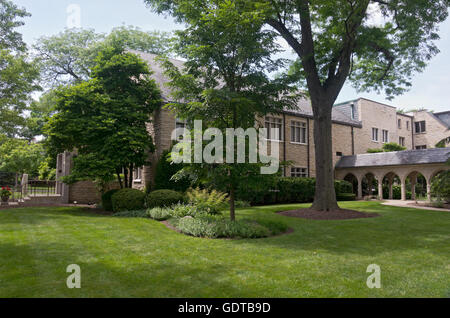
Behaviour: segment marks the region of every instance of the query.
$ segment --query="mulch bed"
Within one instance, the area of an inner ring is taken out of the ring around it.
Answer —
[[[363,218],[371,218],[381,216],[377,213],[365,213],[357,211],[351,210],[339,209],[341,210],[334,210],[326,212],[321,212],[307,208],[303,209],[278,212],[278,214],[290,217],[294,217],[307,219],[318,220],[341,220]]]

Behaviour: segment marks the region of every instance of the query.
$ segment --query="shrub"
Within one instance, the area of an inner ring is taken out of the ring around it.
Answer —
[[[271,235],[271,231],[263,225],[247,220],[234,221],[234,222],[227,219],[214,217],[202,217],[198,218],[186,217],[185,218],[172,220],[172,224],[183,233],[197,237],[220,238],[256,238],[267,237]]]
[[[155,207],[156,208],[148,209],[147,211],[147,215],[151,218],[158,221],[164,221],[170,218],[171,216],[171,210],[167,208]]]
[[[194,217],[207,214],[204,211],[200,210],[195,206],[190,204],[186,204],[178,203],[180,204],[173,205],[170,209],[170,215],[175,218],[182,218],[188,216]]]
[[[202,190],[198,188],[196,189],[192,189],[187,192],[187,197],[189,202],[196,207],[199,211],[203,211],[211,215],[219,214],[220,210],[226,207],[227,198],[227,194],[214,190],[210,191],[206,189]]]
[[[113,211],[112,201],[112,197],[115,193],[119,191],[119,189],[114,189],[104,193],[101,198],[102,202],[102,206],[104,210],[109,211]]]
[[[349,194],[353,193],[353,187],[352,183],[349,182],[344,180],[335,180],[335,191],[337,196],[341,195],[342,194]]]
[[[171,179],[173,175],[174,175],[183,168],[183,164],[174,164],[168,160],[170,152],[166,150],[162,153],[161,157],[156,166],[155,173],[155,183],[154,190],[168,189],[176,191],[184,192],[188,189],[190,185],[190,181],[187,177],[176,181]]]
[[[148,216],[146,210],[136,210],[132,211],[127,211],[119,212],[112,215],[115,217],[126,217],[143,218],[147,218]]]
[[[337,196],[337,200],[340,201],[354,201],[356,199],[356,195],[353,193],[342,193],[338,195]]]
[[[126,211],[141,210],[143,209],[145,205],[144,203],[145,195],[142,191],[136,189],[126,188],[120,190],[113,194],[111,199],[112,203],[113,211],[116,212]]]
[[[446,202],[450,202],[450,170],[442,172],[433,178],[431,184],[432,189],[431,187],[432,194],[445,201]]]
[[[146,199],[146,203],[148,208],[159,207],[168,207],[185,201],[182,194],[178,192],[171,190],[165,189],[163,190],[158,190],[154,191],[147,195]]]

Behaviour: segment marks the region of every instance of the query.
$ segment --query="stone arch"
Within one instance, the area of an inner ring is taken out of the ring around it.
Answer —
[[[397,194],[396,192],[394,196],[394,186],[396,185],[401,186],[402,180],[401,176],[396,172],[392,171],[383,174],[382,179],[382,186],[383,198],[392,200],[396,198],[397,199],[401,199],[401,193],[399,198],[398,196],[397,198]]]
[[[361,180],[362,196],[368,196],[370,197],[374,195],[378,195],[378,179],[377,181],[376,173],[370,170],[368,171],[364,171],[362,175],[361,176]]]
[[[406,199],[416,200],[418,196],[419,197],[426,197],[428,193],[428,187],[429,181],[424,173],[419,170],[415,169],[415,170],[408,173],[405,178],[406,194]]]
[[[358,195],[358,188],[359,182],[358,178],[354,173],[350,172],[346,174],[343,179],[344,180],[351,183],[352,184],[352,188],[354,195],[355,193],[357,197]]]

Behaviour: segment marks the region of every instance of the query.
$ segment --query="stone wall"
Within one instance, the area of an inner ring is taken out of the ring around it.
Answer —
[[[77,204],[93,204],[101,202],[101,194],[95,184],[91,181],[81,181],[76,183],[69,186],[69,203],[77,202]],[[121,188],[117,182],[113,182],[108,186],[108,190]]]
[[[441,123],[433,114],[426,111],[414,112],[414,122],[426,121],[426,131],[422,133],[414,133],[415,146],[421,146],[425,145],[428,148],[435,148],[435,145],[441,140],[450,136],[450,134],[446,126]]]

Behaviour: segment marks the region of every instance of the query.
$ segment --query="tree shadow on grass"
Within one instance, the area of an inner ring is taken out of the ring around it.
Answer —
[[[293,250],[304,250],[313,251],[324,250],[333,254],[356,254],[372,256],[389,251],[404,251],[422,249],[428,249],[434,253],[445,255],[445,249],[450,239],[450,215],[439,212],[400,208],[395,209],[375,203],[362,209],[354,208],[362,212],[379,213],[381,217],[343,220],[311,220],[289,217],[277,214],[273,210],[269,214],[265,213],[258,217],[270,218],[277,221],[283,222],[294,229],[294,234],[257,240],[245,240],[235,241],[236,244],[249,244],[267,247],[275,247]],[[276,212],[284,209],[277,208]]]

